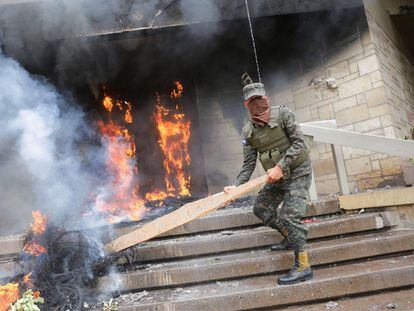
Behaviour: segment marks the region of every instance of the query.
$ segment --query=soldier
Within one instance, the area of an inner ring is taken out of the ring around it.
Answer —
[[[308,254],[306,244],[307,227],[299,220],[305,216],[307,207],[306,200],[311,181],[312,170],[309,154],[309,145],[300,129],[299,125],[295,120],[293,112],[284,106],[270,107],[268,99],[265,95],[264,85],[260,83],[254,83],[246,74],[241,77],[249,83],[243,87],[245,105],[249,112],[250,119],[243,129],[243,145],[244,161],[241,170],[236,179],[235,185],[225,187],[224,190],[227,194],[233,187],[248,182],[255,168],[257,156],[268,176],[267,184],[261,190],[256,197],[254,205],[254,214],[264,222],[264,224],[279,231],[284,238],[280,243],[271,247],[271,251],[293,249],[295,257],[293,267],[290,272],[278,279],[279,285],[292,284],[310,279],[314,276],[308,261]],[[283,204],[279,206],[283,200]]]

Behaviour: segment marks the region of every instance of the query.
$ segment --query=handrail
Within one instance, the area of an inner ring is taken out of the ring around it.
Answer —
[[[414,157],[414,141],[405,140],[369,134],[347,131],[336,128],[336,120],[326,120],[320,121],[301,123],[300,126],[304,134],[313,137],[314,141],[330,144],[332,150],[339,186],[342,194],[349,194],[350,192],[345,164],[341,146],[347,146],[353,148],[367,150],[375,152],[408,158]],[[313,178],[310,192],[312,201],[317,199],[315,182]]]
[[[300,124],[301,129],[305,135],[313,136],[314,140],[319,142],[337,145],[342,145],[358,149],[362,149],[386,154],[409,158],[414,157],[414,141],[362,133],[347,131],[330,127],[320,126],[323,125],[331,126],[336,123],[334,119],[326,121],[306,123]]]

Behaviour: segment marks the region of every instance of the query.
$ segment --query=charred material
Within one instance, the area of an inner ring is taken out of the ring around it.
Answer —
[[[95,297],[93,287],[96,276],[102,274],[114,261],[105,255],[103,245],[96,240],[90,235],[81,231],[69,231],[51,225],[46,231],[43,237],[46,252],[36,257],[30,269],[32,271],[31,280],[34,288],[40,292],[45,301],[44,310],[81,310],[84,302],[91,297]]]

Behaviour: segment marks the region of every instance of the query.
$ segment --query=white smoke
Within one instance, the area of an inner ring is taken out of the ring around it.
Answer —
[[[82,111],[57,92],[55,88],[42,77],[32,76],[15,61],[0,53],[0,196],[1,231],[9,233],[17,232],[26,228],[31,218],[30,211],[39,209],[48,214],[55,222],[77,214],[85,208],[90,195],[98,185],[98,167],[104,153],[89,142],[93,134],[86,125]],[[89,140],[81,145],[85,139]]]

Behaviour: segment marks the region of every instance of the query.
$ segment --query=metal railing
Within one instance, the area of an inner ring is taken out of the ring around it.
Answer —
[[[337,129],[336,120],[328,120],[324,121],[318,121],[305,123],[301,123],[300,126],[304,134],[312,136],[314,141],[331,145],[339,186],[341,194],[349,194],[350,192],[346,168],[341,146],[346,146],[390,155],[399,156],[405,158],[414,158],[414,141],[406,140],[375,135],[348,131]],[[317,193],[314,178],[310,190],[310,196],[311,200],[317,200]]]

